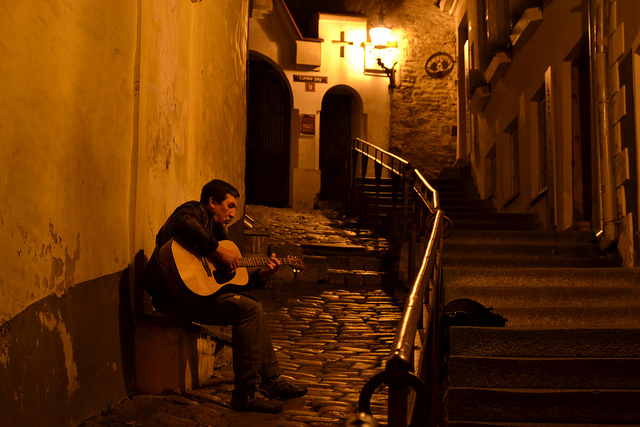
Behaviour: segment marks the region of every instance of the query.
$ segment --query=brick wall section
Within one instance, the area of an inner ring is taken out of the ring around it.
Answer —
[[[285,0],[295,19],[299,21],[300,29],[304,34],[312,11],[336,13],[359,13],[367,15],[370,23],[377,22],[379,13],[383,10],[385,24],[392,27],[399,36],[398,75],[397,86],[391,97],[390,149],[413,164],[427,179],[436,177],[443,167],[453,165],[456,159],[456,136],[450,135],[457,121],[457,82],[454,72],[441,79],[435,79],[428,76],[424,67],[427,60],[434,52],[445,51],[455,57],[455,29],[454,18],[434,6],[434,0],[330,0]]]

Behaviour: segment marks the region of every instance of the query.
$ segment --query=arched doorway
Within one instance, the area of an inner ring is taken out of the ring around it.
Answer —
[[[290,139],[291,97],[287,84],[274,67],[267,62],[251,56],[248,66],[248,83],[246,161],[246,170],[245,179],[247,203],[278,207],[286,207],[289,202]]]
[[[332,88],[324,95],[321,108],[320,121],[319,165],[321,172],[321,184],[320,201],[343,201],[344,182],[341,182],[345,159],[341,156],[350,142],[357,137],[362,137],[362,102],[358,94],[347,86],[337,86]]]

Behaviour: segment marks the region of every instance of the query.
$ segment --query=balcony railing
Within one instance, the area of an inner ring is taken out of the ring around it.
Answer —
[[[348,155],[346,171],[349,184],[345,206],[348,212],[359,217],[362,226],[380,226],[382,217],[391,219],[390,233],[391,251],[399,253],[401,245],[408,246],[408,253],[406,269],[410,290],[405,303],[404,311],[383,371],[370,378],[360,393],[358,408],[359,414],[371,414],[371,397],[382,384],[388,386],[388,426],[393,427],[437,425],[438,414],[440,316],[443,308],[441,257],[444,237],[452,225],[441,210],[437,191],[405,160],[360,139],[352,142]],[[390,182],[391,194],[384,197],[386,212],[382,212],[382,187]],[[372,177],[368,167],[371,162],[374,168]],[[372,202],[370,207],[365,207],[366,198]]]

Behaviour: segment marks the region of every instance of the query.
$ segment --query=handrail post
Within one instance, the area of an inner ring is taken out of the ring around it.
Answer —
[[[365,201],[365,190],[368,159],[368,157],[366,156],[361,157],[362,161],[361,166],[361,188],[360,195],[361,193],[360,208],[360,223],[363,227],[367,225],[367,221],[365,215],[365,207],[364,209]]]
[[[439,354],[440,315],[443,305],[441,263],[441,257],[446,224],[452,225],[440,208],[437,191],[406,161],[369,143],[356,138],[353,146],[354,156],[351,160],[355,170],[361,158],[361,186],[357,185],[358,172],[352,171],[353,180],[360,196],[360,226],[373,222],[365,214],[363,193],[367,172],[367,162],[372,159],[375,169],[375,196],[376,206],[366,213],[378,213],[382,172],[383,167],[391,172],[393,220],[400,219],[400,227],[391,228],[392,248],[408,242],[409,246],[407,263],[408,279],[411,284],[404,310],[385,369],[372,377],[363,387],[358,402],[358,411],[367,414],[371,413],[371,396],[382,383],[388,385],[388,426],[393,427],[406,427],[409,420],[411,427],[436,426],[438,418]],[[397,190],[403,184],[402,215],[396,215],[398,203]],[[421,340],[420,351],[415,348],[415,341],[419,336]],[[397,232],[403,233],[398,239]]]
[[[373,224],[379,231],[380,223],[380,192],[382,169],[382,165],[376,161],[375,165],[375,180],[376,184],[375,201],[375,205],[373,211],[373,216],[375,220]]]
[[[409,391],[407,386],[399,386],[390,384],[388,387],[388,427],[407,427],[408,419],[407,411],[408,405],[408,393]]]

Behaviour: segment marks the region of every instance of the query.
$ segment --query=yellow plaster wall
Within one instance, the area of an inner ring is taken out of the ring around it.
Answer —
[[[247,34],[248,6],[246,2],[233,1],[192,3],[179,0],[159,1],[142,3],[140,114],[140,127],[137,193],[136,248],[144,248],[149,255],[153,248],[155,235],[162,224],[175,207],[187,200],[198,199],[202,185],[212,179],[217,178],[231,182],[243,195],[246,122],[246,95],[245,66],[247,54]]]
[[[186,199],[198,198],[202,183],[214,178],[229,180],[243,192],[246,120],[245,72],[248,11],[247,1],[197,2],[181,0],[142,2],[139,11],[136,1],[113,1],[15,2],[6,6],[0,20],[0,114],[2,121],[0,128],[0,238],[3,242],[0,253],[6,267],[0,276],[0,321],[7,320],[33,302],[53,292],[61,293],[75,284],[124,269],[137,249],[151,247],[156,231],[173,208]]]
[[[0,213],[0,357],[0,425],[74,425],[125,397],[134,389],[130,269],[136,254],[150,255],[156,233],[168,214],[186,199],[198,199],[202,184],[216,177],[230,181],[243,193],[246,124],[245,67],[247,52],[248,0],[67,0],[45,1],[26,0],[4,4],[0,20]]]
[[[128,0],[46,2],[27,0],[4,3],[0,21],[0,193],[0,256],[3,266],[0,276],[0,321],[4,321],[22,310],[30,303],[54,292],[63,292],[76,283],[124,269],[129,261],[127,225],[128,217],[129,177],[133,121],[133,73],[135,53],[136,3]]]

